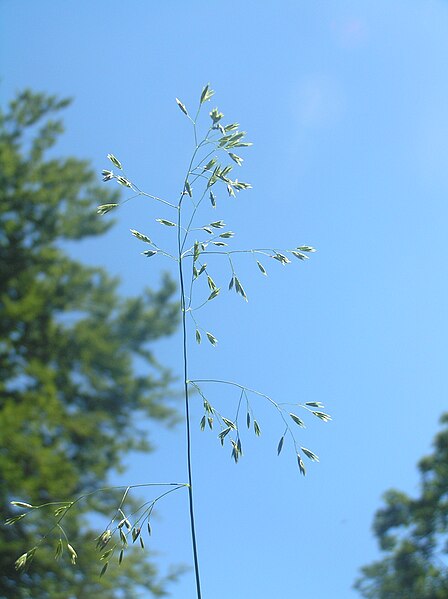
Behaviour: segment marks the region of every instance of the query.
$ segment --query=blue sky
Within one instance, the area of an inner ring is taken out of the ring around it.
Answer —
[[[229,122],[238,121],[255,145],[246,152],[240,179],[252,182],[253,188],[233,201],[225,200],[204,218],[223,218],[236,235],[234,247],[292,247],[306,243],[319,248],[308,262],[282,266],[269,260],[265,279],[250,260],[242,257],[237,269],[249,297],[248,305],[232,294],[215,300],[200,318],[219,339],[218,347],[192,347],[191,376],[232,379],[286,402],[321,401],[333,416],[333,423],[310,422],[300,442],[320,455],[321,464],[308,464],[308,477],[300,477],[291,451],[276,457],[276,445],[283,430],[274,413],[261,403],[256,406],[263,431],[261,439],[247,441],[244,459],[236,467],[213,435],[199,432],[200,404],[193,405],[195,478],[200,558],[205,598],[352,599],[358,595],[350,589],[359,568],[379,555],[369,527],[383,492],[392,486],[413,493],[417,490],[416,462],[429,448],[439,417],[447,405],[447,253],[446,248],[448,173],[448,3],[438,0],[305,2],[301,0],[276,2],[154,1],[39,2],[3,0],[0,7],[1,102],[25,87],[75,98],[65,117],[67,130],[57,152],[90,159],[99,171],[107,165],[105,156],[112,151],[126,166],[128,175],[147,191],[165,197],[177,196],[193,142],[188,124],[173,100],[178,96],[188,106],[195,104],[203,85],[209,81],[217,92],[211,106],[218,105]],[[145,284],[156,285],[168,263],[143,260],[139,243],[128,236],[130,227],[159,235],[154,219],[168,214],[139,199],[120,212],[118,225],[104,238],[71,246],[72,254],[87,262],[101,265],[121,277],[123,293],[139,293]],[[183,429],[167,432],[151,425],[151,435],[159,450],[149,457],[133,456],[123,484],[185,478]],[[171,496],[161,508],[152,543],[162,564],[191,563],[186,496]],[[159,359],[180,375],[179,334],[159,344]],[[173,590],[173,597],[194,598],[193,576],[187,573]],[[215,388],[209,398],[222,407],[238,399]],[[227,274],[216,267],[216,279],[227,281]]]

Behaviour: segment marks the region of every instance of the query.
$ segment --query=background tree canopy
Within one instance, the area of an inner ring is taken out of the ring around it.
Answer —
[[[448,542],[448,412],[440,418],[444,429],[435,437],[433,453],[421,460],[418,466],[421,477],[420,492],[418,497],[414,499],[402,492],[390,489],[385,495],[386,506],[377,511],[374,522],[374,532],[385,555],[382,560],[362,568],[362,575],[355,584],[355,588],[367,599],[446,599],[448,595],[448,571],[447,564]]]
[[[118,193],[100,188],[88,162],[72,158],[60,159],[46,156],[63,130],[62,123],[54,116],[70,102],[28,91],[19,95],[0,116],[0,501],[5,519],[18,513],[7,505],[14,498],[34,504],[67,499],[105,485],[109,471],[120,467],[122,455],[131,450],[150,450],[145,433],[138,428],[137,419],[146,416],[170,423],[176,414],[165,402],[170,375],[156,361],[148,343],[172,332],[177,324],[177,308],[172,299],[174,284],[166,277],[158,291],[147,290],[142,298],[121,298],[117,292],[118,282],[101,269],[88,267],[70,258],[61,247],[61,242],[103,234],[112,224],[96,217],[95,206],[116,201]],[[92,530],[86,515],[94,512],[108,514],[117,506],[116,495],[110,493],[93,497],[63,523],[78,549],[79,565],[74,569],[66,559],[54,561],[55,535],[37,551],[31,568],[20,576],[14,569],[15,558],[35,544],[43,523],[30,515],[13,526],[0,526],[0,597],[38,598],[137,597],[139,586],[163,595],[165,582],[157,579],[154,567],[135,551],[118,569],[109,569],[108,576],[98,580],[99,567],[93,539],[98,533]],[[136,356],[146,362],[145,375],[137,374],[133,366]]]

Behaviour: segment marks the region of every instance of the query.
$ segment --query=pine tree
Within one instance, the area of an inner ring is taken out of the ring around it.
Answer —
[[[149,343],[172,332],[177,323],[178,308],[171,298],[175,285],[166,277],[157,291],[148,290],[139,298],[121,298],[117,290],[118,282],[100,268],[90,268],[71,258],[62,248],[63,242],[104,234],[112,224],[95,216],[96,205],[117,202],[118,193],[99,186],[89,163],[72,157],[61,159],[47,156],[63,129],[58,113],[70,102],[28,91],[20,94],[0,115],[0,496],[4,519],[18,514],[8,503],[18,497],[31,504],[62,500],[103,487],[110,472],[120,466],[124,453],[133,450],[149,451],[150,445],[137,423],[144,416],[171,423],[176,414],[164,400],[171,375],[157,364]],[[136,552],[118,568],[109,570],[108,576],[100,579],[90,514],[107,513],[117,505],[116,493],[94,495],[64,520],[64,526],[82,548],[76,568],[70,568],[65,560],[54,560],[54,552],[59,534],[54,530],[36,553],[31,567],[24,574],[17,573],[13,563],[24,547],[32,547],[39,533],[37,520],[25,518],[13,526],[0,526],[0,597],[55,599],[137,597],[139,588],[149,589],[156,595],[164,594],[165,581],[158,579],[155,567]],[[145,375],[134,370],[137,356],[146,362]]]
[[[442,416],[441,423],[445,426],[436,436],[433,444],[434,450],[432,454],[423,458],[418,465],[421,481],[418,496],[413,498],[402,492],[390,489],[384,496],[385,506],[376,512],[373,528],[384,556],[381,560],[362,568],[362,576],[355,582],[355,587],[366,599],[446,599],[448,595],[448,570],[446,564],[448,548],[448,412]]]

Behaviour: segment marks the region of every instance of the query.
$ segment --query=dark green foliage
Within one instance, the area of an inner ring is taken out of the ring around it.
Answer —
[[[367,599],[446,599],[448,595],[448,571],[447,567],[448,539],[448,413],[442,416],[441,421],[444,427],[434,440],[434,450],[432,454],[422,459],[418,466],[421,476],[420,491],[418,497],[414,499],[399,491],[389,490],[384,497],[386,506],[377,512],[374,521],[374,532],[385,555],[382,560],[362,568],[362,575],[355,584],[355,588]]]
[[[178,307],[171,299],[175,285],[166,277],[158,291],[148,290],[144,297],[122,299],[117,293],[118,282],[100,269],[85,266],[71,259],[61,248],[62,242],[100,235],[110,227],[111,220],[96,216],[96,205],[117,202],[119,193],[100,187],[87,161],[46,157],[63,128],[61,122],[53,116],[69,102],[27,91],[19,95],[0,116],[0,499],[3,520],[21,511],[8,505],[12,499],[36,504],[68,499],[103,486],[111,469],[119,468],[123,454],[131,449],[150,450],[149,444],[136,422],[146,416],[170,422],[176,415],[164,400],[170,375],[158,365],[147,343],[172,332],[177,324]],[[83,503],[63,524],[79,556],[78,566],[71,566],[66,547],[59,562],[53,557],[59,535],[52,533],[36,553],[29,572],[17,574],[13,562],[21,554],[32,548],[53,521],[49,511],[47,522],[41,509],[12,526],[0,526],[0,597],[37,598],[137,597],[140,586],[161,595],[164,587],[156,581],[154,567],[144,561],[142,550],[127,553],[118,572],[116,554],[105,578],[97,578],[104,562],[99,562],[87,515],[95,511],[112,517],[118,494],[100,494]],[[134,373],[135,358],[145,361],[144,375]]]

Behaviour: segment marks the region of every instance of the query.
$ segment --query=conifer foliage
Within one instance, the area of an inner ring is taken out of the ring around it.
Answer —
[[[447,568],[448,534],[448,412],[441,416],[442,429],[436,436],[433,443],[433,452],[419,462],[420,485],[418,493],[413,497],[394,489],[387,491],[384,496],[385,506],[378,510],[375,516],[373,528],[383,554],[383,558],[362,568],[362,574],[355,584],[355,588],[367,599],[445,599],[448,595],[448,572]]]
[[[125,451],[151,449],[136,420],[147,416],[170,423],[176,414],[163,400],[171,375],[157,364],[149,343],[172,332],[178,321],[178,307],[171,297],[176,286],[166,277],[156,291],[148,289],[140,298],[123,298],[117,293],[118,282],[100,268],[89,267],[71,258],[62,248],[65,242],[104,234],[113,223],[96,217],[96,205],[118,202],[119,192],[102,187],[88,162],[74,158],[56,158],[52,149],[64,128],[57,114],[70,102],[25,90],[0,115],[0,438],[0,501],[4,518],[17,518],[17,508],[8,503],[18,497],[31,504],[42,504],[88,493],[104,485],[110,471],[119,466]],[[18,572],[13,563],[24,547],[32,547],[41,531],[32,514],[10,526],[0,526],[0,597],[96,597],[100,598],[135,597],[140,586],[160,596],[164,591],[164,581],[158,580],[154,566],[135,550],[120,569],[110,569],[107,578],[99,579],[94,536],[85,515],[94,512],[108,514],[117,503],[117,493],[95,494],[64,519],[64,531],[71,534],[82,549],[70,557],[78,562],[78,568],[68,568],[57,558],[59,530],[45,531],[49,536],[33,557],[33,567]],[[137,357],[148,365],[136,373],[134,365]]]

